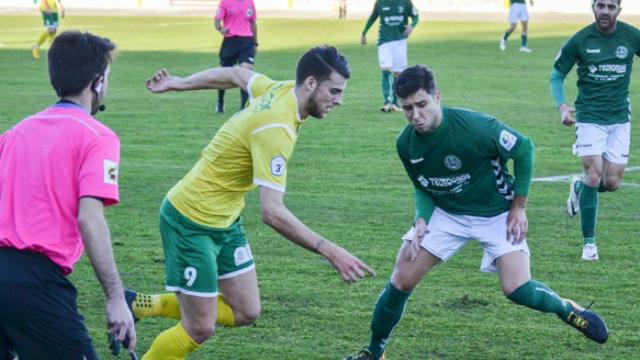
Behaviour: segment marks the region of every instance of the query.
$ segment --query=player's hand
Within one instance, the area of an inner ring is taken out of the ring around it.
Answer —
[[[405,28],[404,32],[403,33],[404,37],[407,38],[409,37],[413,30],[413,28],[409,23]]]
[[[65,11],[64,7],[61,7],[60,12],[61,18],[65,18]]]
[[[173,86],[176,81],[181,78],[173,76],[164,68],[157,71],[151,78],[147,79],[145,83],[147,88],[153,93],[161,93],[174,90],[176,89]]]
[[[129,351],[134,351],[136,344],[136,334],[133,317],[126,304],[124,297],[123,295],[115,299],[107,299],[106,309],[107,325],[109,333],[116,337],[117,341],[124,342],[126,338],[128,340],[127,347]]]
[[[223,36],[226,36],[228,34],[229,30],[229,29],[222,27],[221,27],[219,31]]]
[[[561,104],[558,109],[561,115],[561,123],[566,126],[571,126],[575,124],[576,122],[574,115],[575,115],[575,109],[572,108],[565,104]]]
[[[528,222],[526,214],[525,208],[521,206],[513,205],[508,214],[507,221],[507,232],[506,237],[508,242],[512,243],[513,245],[520,244],[526,237],[527,232],[528,228]]]
[[[331,248],[326,256],[332,265],[337,271],[345,282],[349,283],[354,283],[364,277],[367,273],[371,276],[376,276],[375,271],[359,259],[344,249],[334,244],[330,244]]]
[[[362,35],[364,36],[361,36],[361,42],[360,40],[361,45],[365,45],[367,44],[367,40],[366,36]]]
[[[420,246],[424,237],[428,232],[427,224],[423,218],[419,218],[416,222],[414,226],[415,232],[414,237],[411,241],[411,260],[412,262],[416,260]]]
[[[530,6],[532,6],[533,8],[534,4],[534,0],[530,0],[529,3],[530,1]]]

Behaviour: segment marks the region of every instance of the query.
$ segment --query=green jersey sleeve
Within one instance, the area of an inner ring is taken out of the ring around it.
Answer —
[[[417,8],[413,5],[413,3],[409,0],[408,3],[407,9],[405,10],[406,12],[406,16],[411,18],[412,19],[411,23],[411,27],[414,28],[416,27],[419,21],[419,12]]]
[[[487,121],[485,131],[485,136],[478,137],[484,144],[480,147],[486,151],[486,156],[499,158],[500,162],[505,164],[511,159],[513,160],[514,170],[514,178],[513,189],[516,196],[527,196],[532,178],[535,159],[535,154],[533,142],[525,136],[501,122],[492,118]]]
[[[568,74],[578,60],[580,55],[579,50],[579,43],[574,35],[562,48],[556,57],[554,65],[554,68],[563,74]]]
[[[378,1],[376,1],[373,8],[372,12],[368,19],[364,29],[361,36],[365,36],[368,31],[377,19],[379,17],[378,6]]]

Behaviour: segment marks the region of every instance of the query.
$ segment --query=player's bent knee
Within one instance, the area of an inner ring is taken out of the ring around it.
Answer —
[[[189,335],[193,340],[199,344],[201,344],[211,337],[215,334],[215,323],[214,325],[203,323],[197,323],[193,324],[184,324],[185,329]]]
[[[236,326],[245,326],[253,324],[256,322],[260,315],[260,308],[258,307],[257,309],[253,310],[240,312],[235,314],[235,322]]]
[[[586,185],[592,187],[596,187],[599,185],[600,181],[600,176],[594,172],[588,172],[588,173],[584,175],[583,180]]]

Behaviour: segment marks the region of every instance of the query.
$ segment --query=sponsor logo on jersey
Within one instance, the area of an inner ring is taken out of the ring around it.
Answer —
[[[420,175],[417,179],[420,184],[425,188],[429,186],[429,182],[424,176]]]
[[[627,65],[625,64],[603,64],[598,66],[599,71],[604,72],[610,72],[621,74],[625,74],[627,70]]]
[[[416,164],[421,162],[424,161],[424,158],[422,157],[418,159],[410,159],[410,163],[412,164]]]
[[[286,162],[284,158],[285,157],[279,156],[272,158],[270,166],[272,175],[275,176],[281,176],[284,174],[286,166]]]
[[[436,187],[449,187],[454,186],[458,187],[469,181],[471,178],[470,174],[466,173],[460,175],[451,177],[435,178],[429,178],[428,183]]]
[[[386,11],[390,10],[390,7],[382,7],[382,11]]]
[[[103,163],[104,176],[103,181],[104,179],[104,183],[108,184],[117,185],[118,179],[118,174],[119,170],[118,163],[110,160],[105,159]]]
[[[513,134],[506,130],[502,130],[500,134],[500,138],[499,139],[500,145],[508,151],[511,151],[517,142],[517,137]]]
[[[445,157],[444,162],[445,166],[449,169],[455,171],[460,169],[462,165],[461,161],[457,156],[453,155],[449,155]]]
[[[598,48],[596,49],[586,49],[586,52],[589,54],[599,54],[601,51],[602,50]]]
[[[620,59],[625,59],[628,55],[628,49],[624,46],[619,46],[616,50],[615,55]]]
[[[595,65],[591,65],[589,68],[590,73],[594,74],[598,69]]]
[[[398,6],[398,13],[404,13],[404,6]]]

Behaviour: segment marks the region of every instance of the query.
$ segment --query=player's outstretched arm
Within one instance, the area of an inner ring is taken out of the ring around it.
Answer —
[[[369,266],[353,255],[341,247],[322,237],[309,228],[290,212],[283,204],[284,193],[283,192],[260,186],[260,194],[261,214],[264,222],[286,238],[300,246],[323,256],[328,260],[337,271],[345,282],[352,283],[364,277],[367,273],[372,276],[375,276],[375,272]]]
[[[99,198],[84,197],[79,200],[78,222],[85,249],[92,266],[105,294],[107,323],[110,333],[120,341],[124,341],[128,337],[128,350],[134,351],[136,343],[136,335],[133,317],[128,309],[124,296],[122,283],[116,267],[112,249],[109,230],[104,217],[103,204]]]
[[[183,78],[171,75],[166,69],[159,69],[153,76],[146,80],[146,86],[152,93],[160,93],[172,91],[184,91],[210,89],[226,89],[238,87],[246,91],[248,83],[254,73],[250,70],[239,67],[223,67],[205,70]]]

